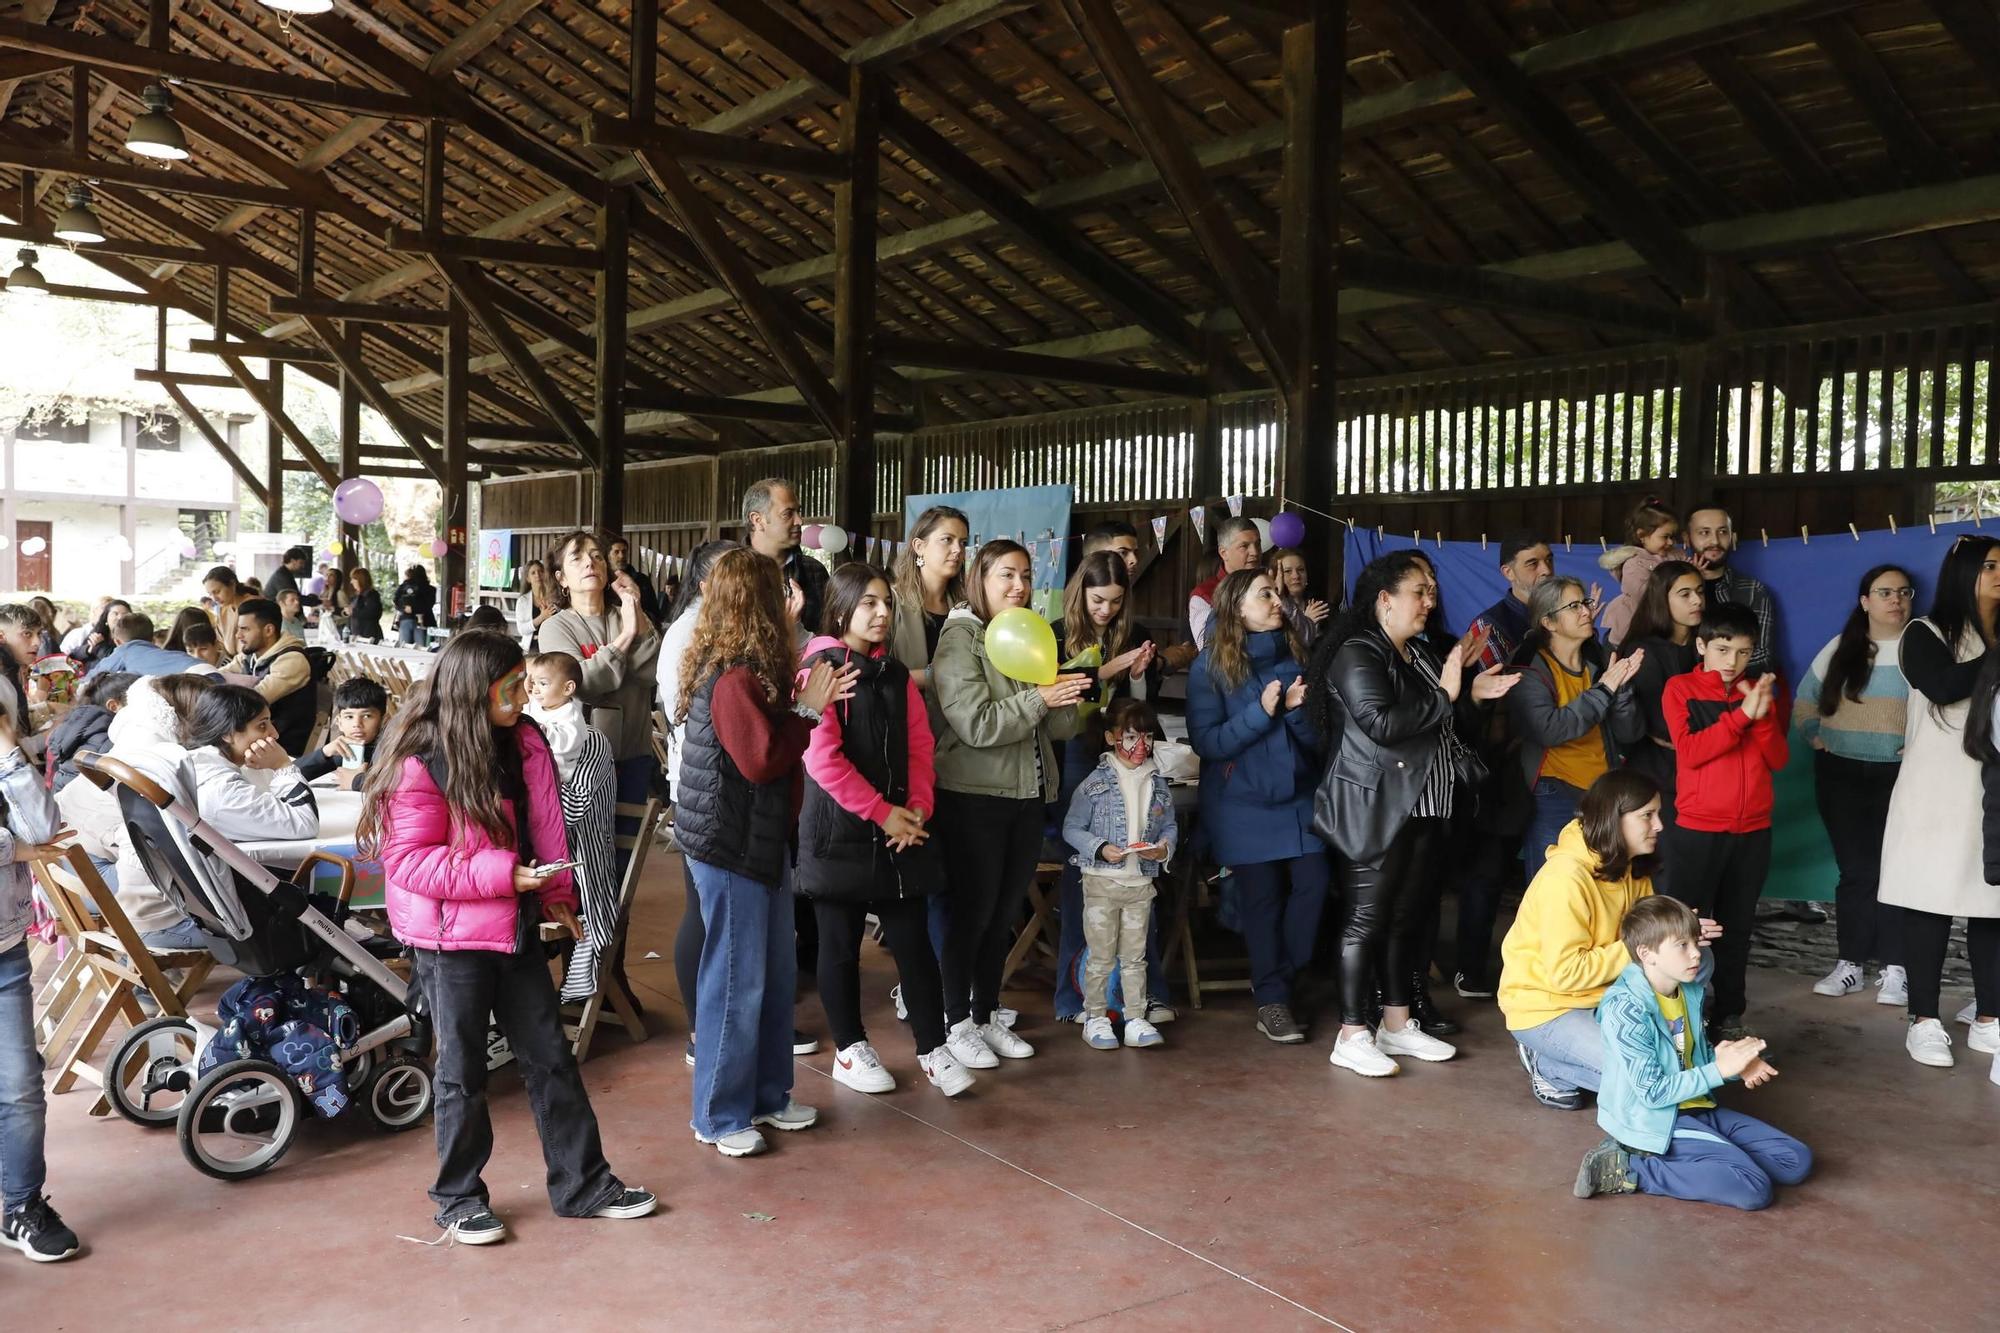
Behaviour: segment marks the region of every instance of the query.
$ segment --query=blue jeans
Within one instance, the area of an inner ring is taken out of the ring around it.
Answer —
[[[404,646],[414,646],[424,641],[423,626],[416,617],[403,616],[398,618],[398,642]]]
[[[1603,1038],[1593,1009],[1571,1009],[1541,1025],[1509,1033],[1517,1042],[1536,1056],[1536,1071],[1549,1082],[1566,1091],[1578,1088],[1596,1091],[1600,1088],[1604,1058]]]
[[[208,948],[201,927],[191,918],[185,917],[173,926],[145,933],[142,937],[142,942],[151,947],[175,950],[202,950]]]
[[[41,1193],[46,1171],[44,1152],[46,1105],[43,1086],[43,1063],[34,1038],[33,991],[26,940],[0,954],[0,1195],[8,1212],[17,1209]]]
[[[692,1128],[709,1141],[751,1127],[754,1116],[780,1113],[789,1102],[794,1076],[792,1044],[796,970],[792,897],[779,888],[689,857],[688,863],[700,901],[705,934],[697,981]]]
[[[1577,816],[1577,806],[1583,794],[1582,789],[1553,778],[1541,778],[1535,783],[1532,796],[1533,807],[1522,843],[1522,858],[1525,868],[1525,883],[1531,883],[1545,862],[1547,848],[1555,843],[1563,828]]]
[[[1633,1155],[1631,1164],[1641,1192],[1756,1211],[1772,1203],[1775,1184],[1796,1185],[1808,1177],[1813,1165],[1812,1151],[1802,1142],[1750,1116],[1722,1108],[1679,1111],[1667,1153]]]

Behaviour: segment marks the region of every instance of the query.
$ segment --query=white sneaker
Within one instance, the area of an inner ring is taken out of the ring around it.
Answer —
[[[788,1099],[787,1107],[776,1113],[753,1117],[753,1125],[766,1125],[782,1131],[795,1131],[807,1129],[816,1124],[818,1113],[816,1109]]]
[[[1153,1024],[1144,1019],[1135,1018],[1126,1020],[1123,1040],[1126,1047],[1142,1048],[1164,1045],[1164,1038]]]
[[[997,1069],[998,1060],[993,1051],[982,1038],[980,1029],[967,1017],[954,1025],[947,1034],[947,1046],[951,1053],[961,1064],[970,1069]]]
[[[1906,1007],[1908,1003],[1907,976],[1904,966],[1889,965],[1884,967],[1878,977],[1876,1002],[1883,1005]]]
[[[1969,1026],[1967,1045],[1969,1049],[1988,1054],[2000,1054],[2000,1019],[1989,1019],[1982,1022],[1977,1020]]]
[[[999,1021],[996,1017],[978,1029],[980,1038],[992,1053],[1011,1059],[1023,1059],[1031,1057],[1035,1052],[1033,1046],[1017,1036]]]
[[[1906,1035],[1906,1048],[1912,1059],[1921,1064],[1933,1067],[1950,1068],[1955,1062],[1951,1049],[1951,1039],[1942,1024],[1937,1019],[1923,1019],[1909,1025]]]
[[[1977,998],[1967,1003],[1963,1008],[1956,1013],[1954,1021],[1958,1023],[1971,1025],[1977,1018]]]
[[[956,1057],[947,1045],[941,1045],[928,1054],[919,1057],[919,1064],[929,1081],[947,1097],[955,1097],[972,1086],[977,1080]]]
[[[1375,1038],[1375,1046],[1381,1053],[1391,1056],[1403,1055],[1429,1062],[1443,1062],[1456,1056],[1456,1048],[1450,1044],[1423,1032],[1415,1020],[1410,1020],[1403,1029],[1393,1031],[1384,1026],[1378,1029]]]
[[[1096,1050],[1116,1050],[1120,1043],[1107,1016],[1086,1017],[1083,1025],[1082,1038],[1087,1045]]]
[[[1001,1025],[1010,1030],[1017,1026],[1019,1016],[1018,1011],[1001,1005],[993,1010],[992,1021]]]
[[[896,1017],[900,1021],[908,1021],[908,1012],[902,996],[902,988],[900,983],[891,988],[890,996],[894,1005]]]
[[[714,1139],[707,1138],[697,1132],[695,1136],[698,1142],[715,1146],[720,1154],[727,1157],[743,1157],[761,1154],[767,1150],[768,1143],[754,1127],[732,1132]]]
[[[1813,993],[1824,996],[1835,997],[1848,995],[1864,988],[1864,979],[1861,967],[1855,963],[1843,959],[1838,961],[1833,969],[1813,986]]]
[[[1329,1058],[1332,1063],[1368,1077],[1382,1077],[1399,1073],[1399,1066],[1377,1048],[1374,1035],[1364,1028],[1353,1036],[1344,1035],[1337,1038]]]
[[[896,1086],[894,1078],[882,1065],[872,1045],[864,1040],[842,1049],[836,1053],[832,1071],[834,1081],[859,1092],[875,1094],[893,1092]]]

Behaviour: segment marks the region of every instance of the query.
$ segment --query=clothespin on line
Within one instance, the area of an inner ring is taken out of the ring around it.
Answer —
[[[1809,545],[1809,534],[1807,526],[1802,524],[1800,529],[1802,540],[1802,544]]]
[[[1892,533],[1892,537],[1899,535],[1897,521],[1892,513],[1888,518],[1889,525]]]
[[[1850,532],[1853,536],[1854,540],[1858,543],[1860,539],[1857,528],[1855,523],[1851,522],[1849,524]]]
[[[1763,547],[1768,548],[1769,542],[1768,530],[1760,528],[1760,536]]]

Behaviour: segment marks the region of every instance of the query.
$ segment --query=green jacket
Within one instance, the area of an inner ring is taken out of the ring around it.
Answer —
[[[1005,678],[988,660],[984,649],[985,625],[969,608],[959,607],[946,620],[930,667],[932,683],[948,726],[938,737],[935,761],[937,787],[954,792],[1050,802],[1057,798],[1060,770],[1051,739],[1070,739],[1079,729],[1074,705],[1050,712],[1035,686]]]
[[[925,613],[921,602],[915,599],[896,598],[891,639],[891,653],[914,675],[920,671],[927,672],[932,665],[925,632]],[[950,731],[940,705],[934,683],[927,682],[921,690],[934,739],[941,740]]]

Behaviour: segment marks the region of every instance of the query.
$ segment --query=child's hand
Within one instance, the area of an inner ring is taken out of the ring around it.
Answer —
[[[584,939],[582,929],[574,913],[566,903],[547,904],[545,911],[547,918],[559,924],[572,938],[580,942]]]
[[[329,757],[341,759],[352,757],[353,752],[348,741],[344,738],[336,735],[323,747],[323,753]]]
[[[364,768],[356,769],[343,768],[337,771],[333,778],[337,790],[350,791],[357,789],[366,781],[368,770]]]
[[[513,889],[517,894],[539,892],[545,881],[545,877],[536,874],[534,866],[516,865],[513,869]]]
[[[1758,1056],[1743,1071],[1742,1080],[1746,1088],[1753,1089],[1761,1086],[1777,1076],[1780,1071]]]
[[[1170,853],[1170,849],[1164,845],[1156,844],[1139,850],[1138,855],[1143,859],[1158,862],[1166,861]]]
[[[1123,862],[1128,854],[1128,849],[1105,842],[1099,849],[1098,857],[1101,861],[1114,864]]]
[[[891,847],[900,851],[923,842],[929,837],[921,819],[908,808],[895,806],[882,819],[881,826]]]
[[[1762,1038],[1748,1037],[1719,1043],[1715,1049],[1718,1071],[1726,1078],[1739,1077],[1753,1063],[1765,1048],[1766,1043]]]

